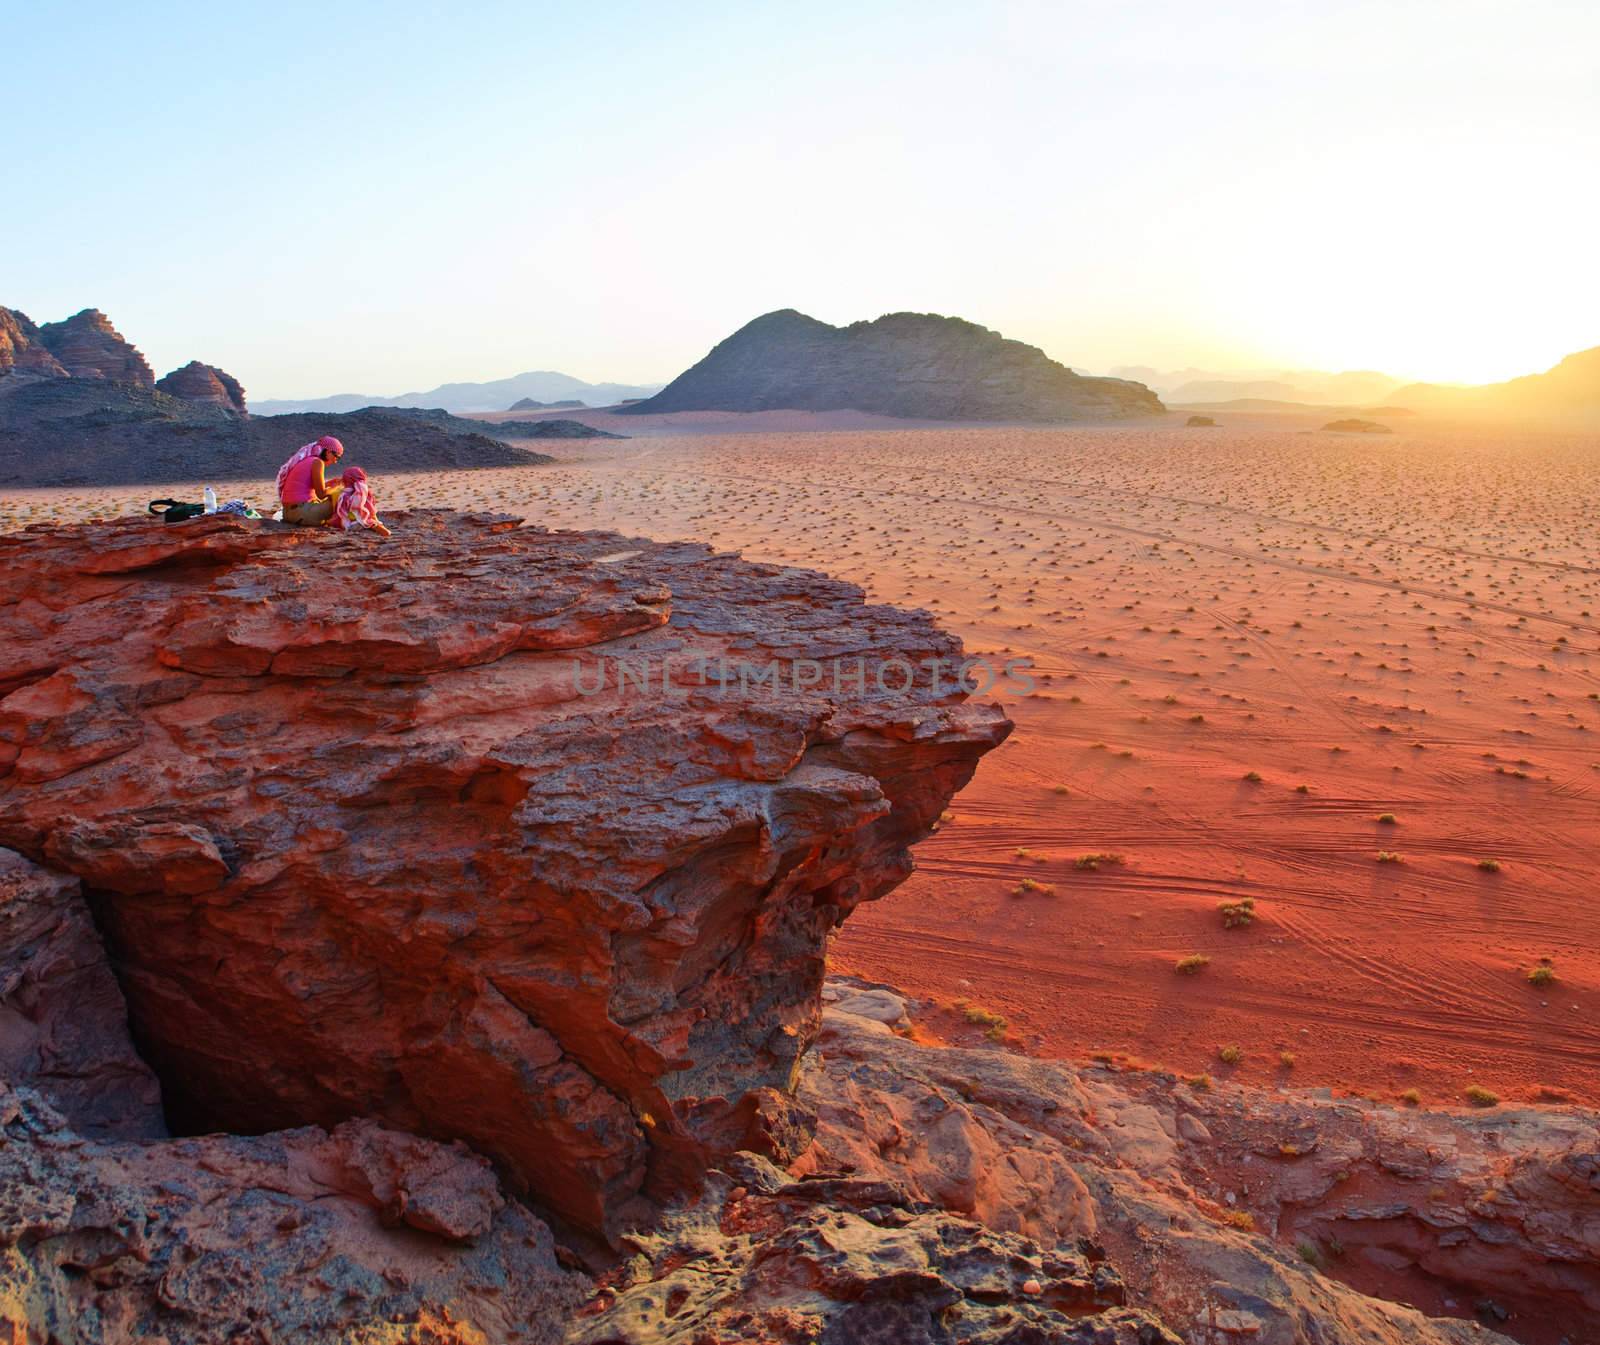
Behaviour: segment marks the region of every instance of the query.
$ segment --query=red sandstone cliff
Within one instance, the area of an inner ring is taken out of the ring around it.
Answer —
[[[116,330],[109,319],[97,309],[85,309],[63,321],[45,324],[38,328],[38,342],[52,354],[71,377],[101,379],[149,387],[154,385],[154,376],[144,356]]]
[[[38,328],[26,315],[18,311],[0,307],[0,388],[39,378],[68,377],[67,371],[40,342]]]
[[[172,396],[188,401],[215,407],[226,412],[242,415],[247,413],[244,390],[239,382],[224,371],[196,360],[168,374],[155,383],[155,388]]]

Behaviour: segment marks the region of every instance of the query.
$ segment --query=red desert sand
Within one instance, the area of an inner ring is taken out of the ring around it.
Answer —
[[[929,607],[980,656],[1033,660],[1035,693],[1004,696],[1018,732],[986,761],[900,891],[857,913],[833,943],[835,969],[889,982],[941,1006],[922,1026],[952,1040],[996,1039],[1041,1055],[1111,1054],[1180,1071],[1459,1105],[1470,1086],[1513,1100],[1600,1100],[1600,915],[1594,866],[1600,835],[1600,566],[1592,542],[1600,436],[1414,425],[1379,440],[1314,432],[1315,416],[1219,416],[1223,427],[843,429],[834,418],[769,412],[753,434],[731,419],[626,424],[633,441],[546,446],[557,466],[379,479],[382,505],[438,503],[515,512],[551,528],[613,528],[664,540],[691,537],[860,582],[876,600]],[[0,527],[140,509],[159,490],[28,491],[0,500]]]

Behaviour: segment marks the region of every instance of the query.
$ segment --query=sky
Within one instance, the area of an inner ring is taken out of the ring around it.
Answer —
[[[1600,5],[1585,1],[1192,4],[1192,0],[1059,0],[1055,3],[696,3],[254,3],[0,3],[9,106],[0,231],[0,301],[44,322],[97,306],[164,371],[198,357],[236,374],[254,399],[404,391],[552,368],[592,381],[664,382],[757,314],[790,306],[837,324],[901,309],[956,314],[1036,345],[1071,367],[1379,369],[1400,377],[1475,382],[1533,372],[1600,341]]]

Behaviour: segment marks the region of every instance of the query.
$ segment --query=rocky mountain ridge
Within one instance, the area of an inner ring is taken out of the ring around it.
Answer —
[[[654,396],[617,410],[617,414],[654,414],[679,411],[852,410],[905,418],[961,421],[1064,422],[1162,414],[1165,408],[1147,387],[1119,379],[1082,377],[1032,347],[961,319],[931,314],[897,313],[836,328],[791,309],[766,314],[737,331]]]
[[[0,307],[0,397],[18,390],[35,380],[61,378],[102,381],[146,389],[157,388],[175,398],[241,416],[248,415],[244,391],[238,381],[216,367],[193,361],[157,381],[145,357],[115,329],[109,318],[97,309],[85,309],[63,321],[36,326],[24,313]]]
[[[365,407],[348,412],[250,417],[242,385],[223,370],[195,360],[156,381],[145,359],[98,310],[86,310],[63,322],[37,327],[25,314],[0,307],[0,485],[16,488],[126,484],[175,485],[196,496],[204,482],[271,481],[282,462],[301,444],[328,434],[345,439],[353,461],[366,468],[391,471],[541,465],[553,459],[507,441],[622,438],[569,419],[516,420],[494,424],[461,418],[439,408]],[[271,498],[252,501],[271,508]]]

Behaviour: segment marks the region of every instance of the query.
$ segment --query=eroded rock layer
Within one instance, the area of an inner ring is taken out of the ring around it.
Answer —
[[[155,387],[170,396],[216,408],[230,414],[247,415],[246,399],[241,383],[222,370],[195,360],[168,374],[156,382]]]
[[[0,306],[0,392],[39,378],[64,378],[69,376],[66,370],[39,340],[39,328],[23,313]]]
[[[959,645],[922,613],[865,605],[859,590],[813,573],[751,564],[704,548],[522,529],[509,520],[432,511],[391,517],[395,543],[216,516],[177,526],[133,519],[0,537],[0,842],[81,882],[108,939],[139,1046],[164,1083],[169,1117],[182,1129],[270,1130],[370,1116],[391,1127],[468,1143],[568,1220],[612,1232],[724,1154],[746,1147],[781,1156],[805,1139],[789,1095],[817,1026],[825,934],[858,903],[884,894],[909,872],[909,849],[1010,726],[996,708],[965,704],[926,661],[959,659]]]
[[[71,377],[107,380],[149,387],[154,385],[154,375],[143,354],[119,333],[105,314],[96,309],[85,309],[65,320],[45,324],[37,329],[37,341],[50,352]]]

